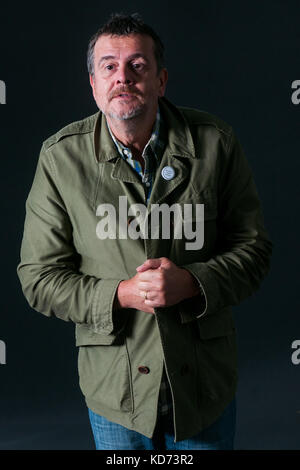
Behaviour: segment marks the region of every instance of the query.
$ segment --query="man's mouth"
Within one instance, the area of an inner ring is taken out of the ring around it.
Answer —
[[[115,96],[120,97],[130,97],[135,96],[134,94],[130,93],[122,93]]]

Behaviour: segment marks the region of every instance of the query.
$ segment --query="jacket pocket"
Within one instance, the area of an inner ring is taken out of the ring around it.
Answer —
[[[80,388],[85,397],[88,402],[98,403],[100,409],[129,412],[133,411],[132,381],[131,377],[130,364],[126,344],[120,345],[111,345],[91,345],[80,347],[78,355],[78,368]]]
[[[213,315],[204,316],[197,320],[198,333],[198,340],[196,344],[198,379],[203,394],[207,396],[212,400],[223,400],[225,396],[231,394],[237,383],[238,372],[237,353],[236,330],[230,308],[226,308]]]
[[[178,221],[178,225],[174,226],[174,233],[173,252],[174,260],[178,265],[188,264],[199,261],[205,261],[210,258],[215,248],[215,244],[217,239],[217,218],[218,214],[217,207],[217,200],[214,192],[210,187],[197,194],[194,189],[189,199],[181,200],[179,202],[181,209],[182,218]]]
[[[204,220],[209,220],[216,219],[218,213],[217,200],[217,196],[215,191],[213,188],[209,187],[203,188],[205,189],[198,190],[193,186],[194,191],[195,195],[195,202],[199,204],[204,204]]]
[[[202,204],[204,207],[204,221],[209,220],[216,219],[218,213],[217,204],[217,198],[215,192],[212,188],[205,188],[204,190],[197,192],[194,188],[194,193],[191,199],[186,199],[178,201],[181,207],[182,218],[188,221],[197,221],[196,210],[196,204]],[[185,204],[193,206],[192,214],[185,212],[184,206]]]
[[[236,329],[233,317],[230,308],[225,308],[215,314],[211,315],[205,315],[197,320],[199,335],[201,339],[207,339],[220,337],[229,335],[235,333]]]

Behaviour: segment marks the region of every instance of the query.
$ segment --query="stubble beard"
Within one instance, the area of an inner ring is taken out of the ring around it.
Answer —
[[[127,111],[118,111],[120,112],[109,111],[105,114],[108,116],[112,119],[116,120],[123,121],[129,120],[139,116],[143,113],[144,109],[144,105],[143,104],[139,104],[138,106],[132,108]]]

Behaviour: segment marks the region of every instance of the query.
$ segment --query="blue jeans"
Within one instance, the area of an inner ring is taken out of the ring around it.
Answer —
[[[172,413],[166,416],[159,416],[152,438],[149,438],[135,431],[127,429],[121,425],[112,422],[88,409],[90,421],[97,450],[199,450],[232,450],[234,447],[234,442],[236,415],[236,399],[235,397],[225,409],[221,416],[211,425],[192,437],[175,443],[174,438],[173,417]]]

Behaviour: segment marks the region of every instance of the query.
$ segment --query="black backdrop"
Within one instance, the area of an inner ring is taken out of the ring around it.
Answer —
[[[63,1],[37,4],[6,2],[0,6],[0,79],[6,84],[6,104],[0,106],[1,206],[1,296],[0,339],[6,346],[6,364],[0,364],[0,449],[94,449],[86,407],[78,385],[77,360],[73,325],[57,319],[49,319],[31,309],[23,296],[16,273],[25,213],[25,200],[31,185],[42,141],[68,123],[97,112],[90,90],[86,68],[86,49],[89,38],[108,17],[112,11],[139,12],[160,34],[165,44],[169,79],[166,96],[176,104],[195,107],[215,114],[232,125],[242,143],[253,170],[264,209],[265,223],[274,244],[272,267],[259,292],[234,309],[238,333],[240,382],[238,388],[237,449],[300,449],[300,364],[292,362],[292,341],[300,340],[299,321],[299,259],[298,250],[299,228],[299,107],[296,91],[292,100],[292,83],[300,78],[299,61],[300,1],[223,1],[219,0],[167,2],[155,0],[148,2],[97,1],[87,1],[79,3]]]

